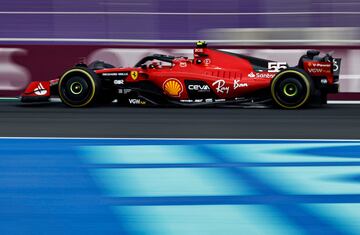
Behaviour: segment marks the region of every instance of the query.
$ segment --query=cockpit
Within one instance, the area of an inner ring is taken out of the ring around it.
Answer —
[[[151,69],[160,68],[163,66],[167,66],[172,67],[173,63],[173,61],[176,57],[168,55],[156,54],[148,56],[147,56],[143,58],[138,62],[136,63],[134,67],[140,67],[144,69],[150,68]]]

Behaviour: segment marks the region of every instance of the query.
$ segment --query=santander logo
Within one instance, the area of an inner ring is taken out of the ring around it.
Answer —
[[[252,72],[248,74],[248,77],[253,78],[256,76],[253,72]]]

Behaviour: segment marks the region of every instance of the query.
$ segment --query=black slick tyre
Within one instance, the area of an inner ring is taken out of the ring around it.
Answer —
[[[63,74],[59,80],[58,90],[61,101],[68,106],[74,108],[87,107],[93,105],[96,101],[101,88],[100,80],[96,74],[91,70],[86,68],[79,67],[75,67],[67,71]]]
[[[306,72],[304,70],[297,68],[290,68],[280,72],[272,79],[271,84],[271,96],[276,106],[286,109],[296,109],[301,108],[307,105],[310,101],[313,93],[314,87],[313,82]]]

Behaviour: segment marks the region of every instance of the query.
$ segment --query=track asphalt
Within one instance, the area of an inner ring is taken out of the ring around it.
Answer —
[[[80,109],[69,108],[60,103],[32,105],[23,105],[13,102],[0,102],[0,136],[17,137],[98,137],[141,138],[254,138],[289,139],[360,139],[360,105],[328,105],[316,108],[311,108],[300,110],[261,109],[227,108],[164,108],[120,107],[115,105],[104,107],[99,107]]]

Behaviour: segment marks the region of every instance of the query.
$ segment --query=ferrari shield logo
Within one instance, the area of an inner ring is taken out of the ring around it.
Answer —
[[[131,74],[132,79],[135,80],[138,78],[138,71],[132,71]]]

